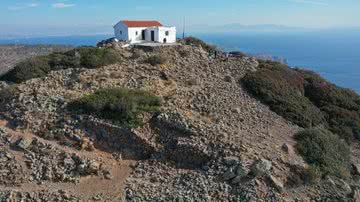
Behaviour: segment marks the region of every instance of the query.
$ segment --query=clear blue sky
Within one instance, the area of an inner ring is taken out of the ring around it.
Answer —
[[[34,26],[79,26],[112,25],[121,19],[156,19],[160,20],[165,24],[181,26],[183,17],[186,16],[186,20],[189,25],[203,24],[216,25],[232,23],[251,24],[272,24],[305,27],[337,27],[360,26],[360,0],[177,0],[77,0],[0,0],[0,24],[5,24],[15,26],[21,25]]]

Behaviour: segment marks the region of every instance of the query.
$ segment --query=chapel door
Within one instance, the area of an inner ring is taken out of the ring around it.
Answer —
[[[142,30],[142,40],[145,40],[145,30]]]
[[[151,31],[151,41],[155,41],[155,31]]]

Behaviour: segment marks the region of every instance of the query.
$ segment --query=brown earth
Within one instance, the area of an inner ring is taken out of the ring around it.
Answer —
[[[79,182],[75,183],[62,183],[48,182],[42,183],[28,182],[15,186],[8,187],[4,185],[0,186],[0,191],[8,191],[24,193],[28,193],[44,191],[49,193],[61,191],[84,201],[121,201],[124,197],[123,192],[126,178],[130,175],[130,165],[134,163],[131,161],[115,159],[112,154],[95,149],[92,151],[80,151],[73,148],[60,145],[56,142],[43,139],[26,130],[14,130],[9,128],[7,121],[0,121],[0,127],[5,128],[7,133],[11,139],[17,140],[21,138],[36,139],[66,153],[74,153],[83,158],[95,159],[104,163],[111,168],[110,171],[112,175],[112,179],[105,179],[99,176],[90,176],[81,178]],[[25,169],[24,171],[28,176],[31,172],[26,163],[25,165],[26,160],[23,152],[15,149],[9,146],[8,152],[15,156],[16,161]]]

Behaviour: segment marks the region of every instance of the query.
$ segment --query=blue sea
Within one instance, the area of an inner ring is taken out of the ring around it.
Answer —
[[[237,50],[252,54],[257,53],[267,53],[281,57],[286,58],[289,65],[295,67],[301,67],[313,70],[319,73],[327,79],[336,84],[343,87],[350,88],[360,93],[360,30],[350,31],[332,30],[334,31],[302,32],[296,33],[292,32],[286,33],[281,32],[275,33],[247,33],[228,34],[224,33],[210,34],[194,34],[192,35],[200,38],[209,43],[215,44],[227,51],[232,51]],[[96,36],[74,36],[54,37],[32,38],[5,40],[0,40],[0,44],[60,44],[80,46],[81,45],[95,45],[98,41],[112,36],[101,35]]]

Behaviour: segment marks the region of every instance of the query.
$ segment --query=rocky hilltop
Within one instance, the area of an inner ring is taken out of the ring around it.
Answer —
[[[94,68],[67,68],[49,72],[45,77],[34,78],[15,84],[3,82],[1,104],[0,141],[0,201],[299,201],[324,200],[337,201],[359,200],[358,184],[355,177],[345,179],[334,177],[328,177],[320,182],[308,184],[304,178],[304,172],[308,166],[295,149],[296,142],[294,137],[302,128],[283,118],[247,92],[239,81],[249,72],[258,72],[259,60],[249,57],[244,57],[234,60],[212,59],[201,46],[187,45],[149,48],[143,47],[121,48],[115,43],[106,45],[117,53],[121,59],[112,64]],[[128,127],[95,114],[78,113],[68,109],[71,103],[100,89],[111,88],[141,89],[161,98],[161,107],[156,113],[147,112],[140,114],[142,124],[136,127]],[[353,154],[357,154],[359,147],[355,145],[352,149]],[[358,155],[353,155],[354,162],[358,162]],[[148,60],[158,56],[156,63]]]

